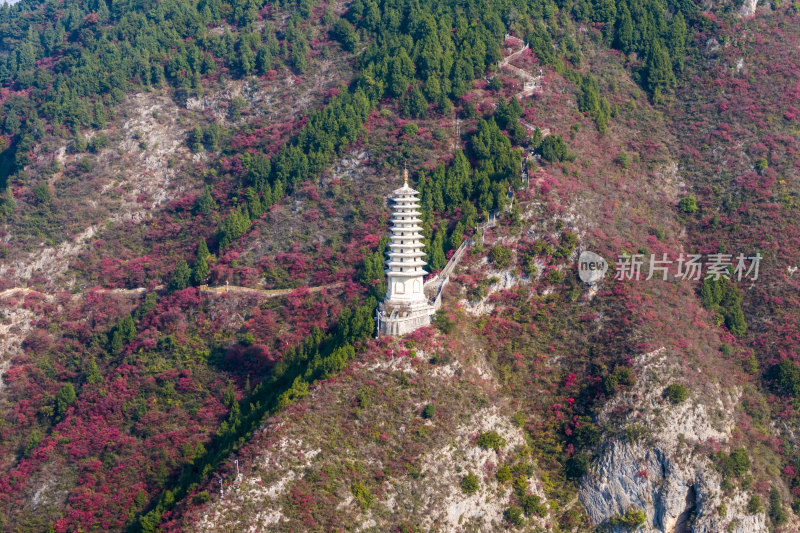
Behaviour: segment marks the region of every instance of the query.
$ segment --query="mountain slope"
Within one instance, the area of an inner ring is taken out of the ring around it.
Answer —
[[[614,2],[372,3],[357,0],[349,4],[210,2],[21,4],[0,10],[3,140],[2,355],[0,359],[0,521],[7,531],[301,529],[586,531],[592,527],[657,531],[792,531],[798,525],[797,400],[800,381],[796,330],[796,169],[797,9],[787,5],[759,9],[726,4]],[[372,339],[375,300],[381,298],[388,196],[406,165],[421,193],[429,266],[433,272],[466,237],[477,241],[449,283],[436,325],[402,339]],[[625,253],[661,254],[763,254],[759,280],[612,280]],[[592,287],[578,280],[575,261],[587,249],[610,261],[611,273]],[[492,213],[499,222],[479,236],[473,230]],[[525,90],[527,78],[540,76],[541,89]]]

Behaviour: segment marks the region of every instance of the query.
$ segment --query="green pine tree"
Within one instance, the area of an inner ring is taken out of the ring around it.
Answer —
[[[441,269],[446,265],[446,260],[444,250],[444,230],[438,230],[435,235],[431,247],[431,251],[429,257],[429,265],[432,271],[436,271]]]
[[[68,407],[76,400],[77,396],[74,387],[71,383],[67,383],[60,388],[56,396],[54,413],[57,419],[61,419],[66,413]]]
[[[122,340],[126,343],[129,343],[133,341],[136,335],[136,330],[135,323],[131,315],[129,314],[124,317],[117,322],[116,329],[120,332]]]
[[[464,225],[460,220],[454,228],[450,236],[449,245],[451,249],[457,249],[461,244],[463,240],[464,236],[463,237],[464,229]]]
[[[651,93],[655,102],[660,101],[663,96],[672,86],[674,82],[674,76],[672,68],[672,63],[669,54],[657,39],[650,48],[646,63],[645,78],[645,86]]]
[[[672,59],[674,71],[679,73],[683,70],[684,62],[684,58],[686,54],[686,43],[688,36],[688,30],[682,13],[678,12],[674,17],[669,30],[668,41],[669,53]]]
[[[178,263],[168,285],[168,290],[173,291],[184,289],[188,287],[191,276],[191,271],[187,263],[183,258]]]
[[[196,286],[204,284],[209,273],[209,268],[207,260],[210,255],[207,245],[204,239],[200,239],[198,246],[195,260],[192,271],[192,284]]]
[[[112,333],[110,344],[110,350],[113,355],[116,355],[120,353],[124,347],[124,342],[123,342],[121,333],[115,328]]]
[[[627,54],[634,50],[634,29],[631,14],[626,3],[623,2],[617,18],[617,23],[615,41],[615,46]]]
[[[417,87],[412,90],[407,99],[404,108],[405,115],[415,118],[421,118],[427,111],[428,103],[419,87]]]
[[[94,357],[92,357],[87,368],[86,373],[86,382],[90,384],[96,383],[102,381],[103,379],[102,375],[99,370],[98,366]]]
[[[217,209],[217,205],[212,196],[210,191],[210,187],[206,185],[203,195],[198,199],[196,207],[197,212],[204,214],[208,214]]]

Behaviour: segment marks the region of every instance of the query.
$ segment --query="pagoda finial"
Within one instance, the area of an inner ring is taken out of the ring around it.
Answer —
[[[404,186],[407,187],[408,187],[408,172],[407,167],[408,166],[404,165]]]

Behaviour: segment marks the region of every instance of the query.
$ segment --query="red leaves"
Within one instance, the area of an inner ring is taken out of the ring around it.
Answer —
[[[231,149],[238,151],[242,151],[256,144],[259,139],[257,135],[253,134],[248,135],[248,134],[241,133],[234,136],[231,141]]]
[[[305,276],[306,271],[309,267],[308,262],[308,258],[302,254],[294,252],[290,253],[281,252],[277,254],[276,261],[288,271],[293,279],[301,279]]]
[[[241,371],[250,372],[258,374],[265,373],[272,369],[277,361],[276,354],[273,354],[265,344],[257,344],[247,347],[235,343],[225,354],[225,362],[228,367],[237,371]]]

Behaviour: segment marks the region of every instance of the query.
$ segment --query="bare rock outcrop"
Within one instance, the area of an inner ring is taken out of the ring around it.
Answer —
[[[709,459],[708,446],[726,446],[734,426],[731,414],[738,399],[738,391],[723,390],[717,383],[705,383],[702,390],[692,391],[688,399],[678,405],[672,405],[661,398],[662,387],[678,377],[679,366],[664,348],[640,357],[638,364],[640,377],[632,389],[609,402],[597,421],[620,428],[620,435],[607,439],[598,459],[581,483],[579,496],[594,525],[606,524],[614,531],[614,521],[629,511],[642,511],[647,518],[638,531],[668,533],[711,533],[725,531],[744,533],[765,533],[769,530],[765,513],[750,514],[746,511],[751,494],[739,488],[722,491],[722,476]],[[625,416],[615,416],[622,406],[632,407]],[[626,531],[621,524],[618,531]]]

